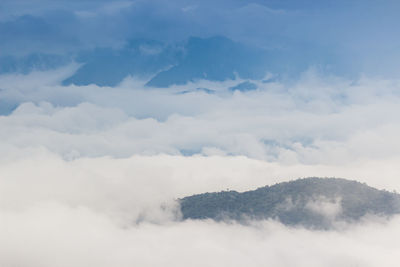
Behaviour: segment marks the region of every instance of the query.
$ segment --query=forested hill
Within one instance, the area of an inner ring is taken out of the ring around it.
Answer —
[[[263,187],[254,190],[241,193],[234,191],[224,191],[216,193],[206,193],[187,197],[180,199],[181,211],[184,219],[204,219],[245,221],[249,220],[276,219],[287,225],[299,225],[311,228],[327,229],[332,227],[335,222],[356,222],[366,215],[391,216],[400,213],[400,194],[376,189],[359,182],[336,178],[305,178]]]

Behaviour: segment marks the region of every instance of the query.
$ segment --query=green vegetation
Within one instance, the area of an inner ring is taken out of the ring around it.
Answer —
[[[226,191],[215,193],[206,193],[182,198],[180,202],[183,219],[197,219],[232,220],[243,222],[251,220],[276,219],[287,225],[301,225],[309,228],[328,229],[332,227],[335,222],[356,222],[366,215],[372,215],[388,217],[400,212],[400,195],[386,191],[373,188],[359,182],[336,178],[305,178],[293,181],[276,184],[241,193],[234,191]]]

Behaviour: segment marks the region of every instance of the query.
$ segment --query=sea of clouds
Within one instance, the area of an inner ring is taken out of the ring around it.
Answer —
[[[225,190],[244,191],[302,177],[339,177],[361,181],[380,189],[400,191],[400,116],[400,80],[393,78],[399,76],[399,1],[328,1],[152,0],[59,0],[2,0],[0,4],[0,56],[22,56],[40,52],[73,56],[83,49],[106,47],[121,48],[131,37],[180,43],[190,36],[208,37],[222,35],[239,42],[275,51],[283,51],[293,64],[320,65],[353,78],[342,78],[328,75],[316,67],[304,72],[296,81],[267,75],[268,82],[252,81],[259,89],[247,92],[228,90],[244,80],[239,79],[222,82],[199,81],[163,89],[145,87],[145,81],[129,76],[117,87],[81,86],[61,86],[61,82],[77,70],[78,64],[51,71],[0,75],[0,267],[50,267],[207,266],[398,266],[400,217],[386,219],[367,216],[360,223],[340,226],[330,231],[319,231],[285,226],[275,221],[252,222],[247,225],[224,222],[181,220],[177,199],[193,194]],[[333,216],[340,210],[340,203],[317,199],[306,207]],[[353,72],[365,72],[365,76],[354,78]]]
[[[249,225],[208,221],[180,221],[178,198],[198,193],[226,190],[244,191],[302,177],[339,177],[358,180],[380,189],[400,191],[400,144],[397,139],[400,134],[400,81],[366,77],[350,80],[325,75],[312,68],[295,81],[273,80],[269,82],[253,81],[259,89],[247,92],[228,90],[243,80],[219,82],[199,81],[184,85],[161,89],[145,87],[145,82],[128,76],[118,87],[78,86],[61,86],[60,82],[78,67],[73,65],[67,68],[45,72],[34,72],[26,75],[12,74],[0,76],[0,103],[3,114],[0,118],[0,266],[42,267],[71,266],[266,266],[396,266],[400,244],[394,237],[400,235],[399,218],[389,220],[367,217],[359,224],[345,226],[332,231],[317,231],[286,227],[275,221],[255,222]],[[214,90],[212,94],[198,88]]]

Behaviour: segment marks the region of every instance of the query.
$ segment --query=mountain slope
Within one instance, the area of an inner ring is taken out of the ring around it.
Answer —
[[[176,84],[185,84],[192,81],[200,80],[223,81],[229,79],[235,79],[236,75],[245,79],[261,79],[265,76],[267,69],[267,63],[271,64],[266,51],[241,44],[221,36],[216,36],[208,38],[191,37],[184,43],[169,45],[152,40],[132,40],[122,49],[116,50],[109,48],[98,48],[93,51],[82,52],[76,60],[83,65],[75,74],[64,81],[64,85],[74,84],[81,85],[96,84],[102,86],[115,86],[129,75],[139,77],[155,76],[147,82],[147,86],[154,87],[166,87]]]
[[[101,86],[115,86],[128,76],[144,77],[153,75],[159,71],[168,68],[172,65],[176,64],[181,56],[179,50],[175,47],[166,45],[160,42],[152,40],[135,39],[130,41],[121,49],[117,50],[110,48],[97,48],[92,51],[84,51],[77,57],[77,61],[84,65],[73,75],[62,82],[65,85],[73,84],[78,85],[84,85],[95,84]]]
[[[71,63],[72,59],[67,55],[48,54],[40,53],[34,53],[20,57],[10,56],[0,56],[0,74],[17,73],[27,74],[33,71],[44,71],[59,68]]]
[[[181,210],[184,219],[196,219],[233,220],[244,221],[248,219],[276,219],[287,225],[300,225],[312,228],[327,229],[332,227],[334,223],[339,221],[356,222],[366,215],[389,216],[400,213],[400,195],[386,191],[375,189],[359,182],[336,178],[305,178],[264,187],[241,193],[234,191],[226,191],[215,193],[208,193],[186,197],[180,200]]]
[[[160,87],[167,87],[174,84],[184,84],[188,82],[202,79],[214,81],[221,81],[229,79],[235,79],[236,75],[244,79],[261,79],[265,76],[267,68],[268,58],[266,51],[259,49],[249,47],[221,36],[212,37],[203,39],[195,37],[191,37],[188,41],[185,47],[185,55],[182,60],[175,66],[165,71],[158,73],[153,79],[148,82],[147,86]]]

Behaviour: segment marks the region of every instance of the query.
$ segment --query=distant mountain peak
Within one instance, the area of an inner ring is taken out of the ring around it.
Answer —
[[[146,84],[149,86],[156,87],[167,87],[176,84],[184,84],[198,80],[224,81],[229,79],[233,80],[238,76],[244,79],[262,79],[266,73],[268,61],[268,57],[266,51],[256,48],[247,46],[233,41],[228,38],[221,36],[215,36],[207,38],[190,37],[184,47],[184,55],[181,61],[170,69],[160,72]]]

